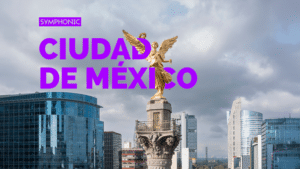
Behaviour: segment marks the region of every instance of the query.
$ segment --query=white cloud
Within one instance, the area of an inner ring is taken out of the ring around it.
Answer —
[[[55,66],[50,66],[47,64],[45,64],[34,57],[31,56],[22,50],[22,47],[18,48],[12,45],[10,45],[2,41],[0,41],[0,48],[1,52],[0,57],[2,62],[0,62],[0,70],[7,73],[5,74],[8,75],[13,76],[15,77],[1,76],[1,79],[7,79],[12,78],[12,80],[19,80],[23,78],[25,78],[27,83],[28,82],[37,82],[37,87],[40,82],[40,68],[43,67],[51,67],[55,69],[56,69],[60,76],[60,81],[61,83],[61,68],[54,65]],[[53,80],[53,76],[49,73],[47,77],[47,82],[51,82]],[[35,41],[37,40],[34,36],[33,38],[29,40]],[[17,86],[20,84],[13,84],[13,86]],[[33,33],[37,36],[39,34],[35,33]],[[6,71],[8,71],[13,71],[10,73]],[[4,81],[6,82],[4,83],[8,82],[10,81]],[[39,57],[43,57],[41,56],[36,56]],[[43,60],[46,61],[47,63],[47,60]],[[27,45],[26,43],[25,46]]]
[[[273,75],[274,74],[274,70],[272,66],[268,61],[269,61],[268,57],[259,54],[247,52],[248,53],[233,51],[235,52],[226,53],[217,61],[233,66],[242,67],[246,69],[249,74],[260,79],[264,79],[269,77]]]
[[[11,94],[16,93],[16,89],[11,87],[8,87],[2,84],[0,84],[0,91],[1,95]]]
[[[1,41],[0,40],[1,60],[3,60],[6,62],[0,62],[0,64],[2,68],[6,67],[10,67],[10,70],[16,71],[20,73],[20,74],[24,74],[32,78],[39,78],[38,74],[37,73],[39,72],[39,68],[41,65],[35,61],[32,57],[28,56],[14,47],[5,43]]]
[[[200,1],[198,0],[174,0],[177,1],[182,5],[187,6],[185,7],[192,9],[190,8],[194,8],[197,4],[199,4]]]
[[[194,30],[189,30],[182,34],[178,38],[178,40],[171,49],[167,52],[166,56],[167,58],[171,58],[178,61],[179,60],[186,60],[187,55],[191,59],[189,60],[197,61],[205,59],[211,59],[215,56],[211,54],[214,53],[217,45],[218,43],[216,40],[218,36],[218,32],[215,28],[211,27],[205,27],[205,28]]]
[[[258,76],[259,78],[263,78],[268,77],[272,75],[274,71],[270,64],[266,64],[268,65],[266,67],[262,67],[260,63],[258,62],[248,62],[248,71],[253,74]]]
[[[189,43],[183,46],[191,46],[194,52],[206,52],[210,50],[212,48],[215,41],[215,31],[212,29],[214,28],[205,28],[197,32],[193,32],[193,34],[190,34],[190,38],[186,40]]]
[[[256,94],[251,98],[241,97],[242,99],[242,109],[246,109],[263,113],[267,113],[267,112],[283,114],[286,113],[291,113],[300,114],[300,109],[299,105],[300,101],[300,96],[298,96],[286,91],[280,91],[274,90],[269,92],[263,93],[265,92],[259,92]]]

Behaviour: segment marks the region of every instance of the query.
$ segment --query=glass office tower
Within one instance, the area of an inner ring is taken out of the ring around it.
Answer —
[[[263,121],[262,128],[262,169],[269,169],[274,168],[272,169],[288,168],[286,169],[300,168],[300,118],[282,118],[278,119],[267,119]]]
[[[246,110],[242,110],[241,113],[241,155],[250,155],[251,140],[256,136],[259,135],[261,135],[261,125],[263,120],[263,116],[262,113]]]
[[[121,134],[111,131],[107,131],[105,132],[104,133],[104,165],[105,169],[121,169],[122,167],[122,138]]]
[[[40,169],[47,168],[66,168],[70,169],[77,168],[103,168],[103,122],[99,121],[99,109],[101,106],[97,105],[97,99],[90,96],[80,94],[60,92],[47,92],[40,93],[0,96],[0,168],[8,169],[19,168],[36,168]]]
[[[181,168],[182,156],[183,155],[182,152],[183,148],[189,148],[189,156],[190,162],[192,159],[196,160],[197,158],[197,120],[195,116],[196,115],[189,115],[184,112],[182,113],[172,113],[170,117],[176,121],[176,124],[179,129],[181,136],[181,140],[179,144],[174,151],[177,152],[178,158],[178,164]]]

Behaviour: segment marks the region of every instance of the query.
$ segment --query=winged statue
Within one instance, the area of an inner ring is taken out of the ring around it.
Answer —
[[[161,63],[168,63],[166,62],[172,63],[172,59],[166,60],[165,59],[165,54],[173,45],[177,40],[178,36],[174,37],[166,40],[164,40],[160,46],[159,50],[157,52],[158,44],[158,43],[154,41],[151,45],[152,48],[150,53],[146,59],[149,63],[150,61],[150,66],[148,67],[154,67],[155,69],[155,88],[157,92],[153,97],[152,95],[151,100],[157,99],[164,98],[163,94],[165,86],[166,83],[170,83],[172,80],[172,76],[167,72],[163,69],[163,64]],[[123,31],[124,35],[126,39],[130,44],[130,45],[135,46],[135,47],[139,53],[143,54],[145,51],[145,47],[143,43],[141,42],[136,38],[135,37],[124,30]],[[142,38],[145,39],[146,37],[146,33],[141,33],[138,38]]]

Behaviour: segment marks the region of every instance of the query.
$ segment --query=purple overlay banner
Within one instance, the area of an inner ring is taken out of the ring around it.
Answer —
[[[39,26],[42,27],[54,26],[59,27],[63,26],[80,27],[81,25],[81,17],[39,17]]]

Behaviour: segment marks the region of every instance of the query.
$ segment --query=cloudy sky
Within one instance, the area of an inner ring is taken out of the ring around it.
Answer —
[[[76,38],[77,49],[81,50],[81,38],[106,38],[113,48],[118,38],[123,38],[123,29],[137,37],[142,32],[147,32],[147,39],[151,42],[156,41],[160,44],[164,40],[178,35],[178,42],[166,53],[166,59],[172,59],[174,64],[164,63],[165,67],[173,67],[177,72],[184,67],[192,67],[197,73],[199,82],[191,89],[183,89],[177,84],[175,88],[165,91],[164,95],[172,105],[173,113],[184,112],[195,116],[198,120],[198,157],[204,157],[205,146],[209,147],[209,156],[220,157],[227,157],[227,128],[225,111],[231,109],[232,102],[238,97],[242,97],[242,108],[260,112],[267,118],[279,118],[288,117],[290,112],[292,117],[300,117],[300,11],[300,1],[294,0],[287,1],[277,0],[272,1],[250,0],[245,1],[235,0],[195,0],[141,1],[125,0],[115,1],[93,0],[89,1],[69,0],[37,1],[30,0],[26,1],[0,1],[0,94],[11,94],[54,91],[74,92],[94,96],[98,98],[98,104],[104,107],[101,111],[101,120],[105,122],[105,131],[117,131],[122,134],[123,141],[131,141],[133,136],[135,120],[146,121],[146,104],[156,91],[152,89],[141,89],[137,87],[133,90],[103,89],[97,85],[92,89],[86,89],[85,71],[86,67],[93,67],[97,73],[103,67],[114,67],[125,58],[120,57],[116,60],[91,60],[91,53],[83,60],[76,60],[68,55],[66,60],[46,60],[39,54],[39,45],[44,38]],[[60,83],[55,89],[40,90],[40,67],[50,67],[55,68],[61,73],[61,67],[77,67],[76,80],[78,90],[62,90]],[[82,17],[82,27],[38,27],[38,17]],[[123,66],[128,67],[133,66],[137,69],[150,66],[146,60],[126,60]],[[47,51],[59,51],[59,45],[47,47]],[[127,83],[132,82],[132,76],[127,74]],[[130,53],[132,47],[127,43]],[[188,74],[184,80],[190,80]],[[147,82],[147,75],[142,78]],[[173,78],[176,84],[176,73]],[[99,48],[99,53],[104,49]]]

